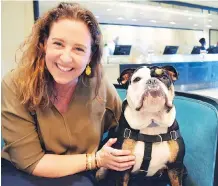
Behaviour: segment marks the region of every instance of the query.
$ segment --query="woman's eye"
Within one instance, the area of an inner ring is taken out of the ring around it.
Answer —
[[[85,50],[81,48],[78,47],[75,49],[81,52],[85,52]]]
[[[140,77],[136,77],[133,81],[134,83],[140,81],[142,79]]]
[[[55,45],[59,46],[63,46],[64,45],[60,42],[54,42]]]

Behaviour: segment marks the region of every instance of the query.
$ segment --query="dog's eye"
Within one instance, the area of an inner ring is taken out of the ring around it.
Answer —
[[[168,77],[164,75],[162,78],[164,80],[168,79],[166,78]]]
[[[140,81],[142,79],[140,77],[136,77],[133,81],[134,83]]]

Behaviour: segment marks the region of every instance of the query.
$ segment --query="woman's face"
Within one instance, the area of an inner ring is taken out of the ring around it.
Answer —
[[[45,42],[45,54],[46,52],[45,59],[47,68],[53,77],[56,83],[61,84],[67,84],[72,82],[77,81],[78,78],[82,73],[86,67],[86,65],[90,62],[91,56],[91,35],[89,31],[87,26],[82,22],[68,19],[63,19],[53,23],[50,30],[50,34],[48,38]]]

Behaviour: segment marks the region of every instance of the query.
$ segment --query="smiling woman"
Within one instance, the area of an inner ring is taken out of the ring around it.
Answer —
[[[2,153],[2,185],[10,186],[15,185],[29,186],[36,185],[71,185],[75,186],[84,185],[88,186],[96,184],[92,170],[101,167],[122,171],[131,168],[134,163],[134,156],[130,156],[130,151],[126,150],[116,150],[114,154],[109,153],[115,150],[111,147],[116,141],[116,139],[111,139],[100,149],[98,149],[103,133],[113,127],[117,125],[121,110],[121,101],[113,85],[109,83],[102,71],[101,61],[102,53],[102,36],[97,22],[93,14],[88,10],[81,7],[80,5],[72,3],[60,3],[58,6],[50,10],[37,20],[28,39],[24,43],[22,50],[23,54],[17,69],[7,74],[2,81],[2,133],[5,144]]]
[[[69,20],[61,20],[53,24],[50,31],[50,34],[47,41],[45,43],[45,49],[46,55],[45,57],[46,61],[46,65],[56,82],[61,84],[76,83],[78,79],[78,77],[84,70],[89,63],[91,59],[91,36],[89,31],[87,27],[83,22],[73,20]],[[71,37],[73,32],[73,37]]]
[[[48,39],[45,42],[45,59],[48,70],[51,74],[55,81],[55,85],[57,92],[57,97],[53,96],[51,100],[58,110],[62,112],[66,112],[69,103],[71,99],[72,94],[74,91],[79,77],[85,69],[87,65],[89,65],[91,58],[91,46],[92,42],[90,33],[87,26],[83,22],[75,20],[63,19],[56,22],[52,25]],[[73,37],[71,37],[73,32]]]

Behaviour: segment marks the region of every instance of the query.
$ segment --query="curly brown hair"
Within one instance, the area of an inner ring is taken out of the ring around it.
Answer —
[[[19,72],[19,76],[17,79],[18,87],[19,87],[22,104],[27,104],[29,110],[34,110],[38,107],[45,107],[49,106],[50,102],[50,97],[55,93],[54,86],[54,82],[53,78],[47,69],[45,63],[45,57],[44,42],[49,36],[50,29],[53,23],[61,19],[71,19],[80,21],[84,22],[87,26],[90,32],[92,39],[92,56],[91,60],[89,64],[92,70],[92,73],[89,77],[97,76],[97,82],[95,90],[95,95],[97,96],[100,85],[101,79],[101,69],[102,67],[100,63],[102,55],[102,35],[97,21],[93,13],[76,3],[60,3],[57,7],[52,9],[46,13],[40,18],[36,22],[33,27],[32,32],[28,38],[24,42],[20,48],[22,50],[22,56],[19,62],[20,65],[18,66]]]

